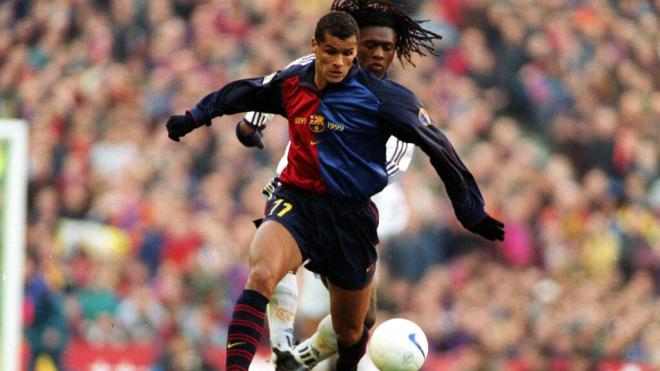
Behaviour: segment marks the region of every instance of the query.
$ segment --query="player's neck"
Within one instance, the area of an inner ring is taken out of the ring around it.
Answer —
[[[316,87],[319,91],[324,89],[328,84],[328,82],[323,76],[323,75],[317,66],[315,66],[314,83]]]
[[[327,81],[321,79],[317,79],[316,76],[314,80],[316,88],[319,90],[319,91],[324,89],[327,85]]]

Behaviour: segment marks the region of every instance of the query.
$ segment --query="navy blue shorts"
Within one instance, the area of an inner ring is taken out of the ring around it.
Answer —
[[[305,267],[311,271],[326,277],[333,284],[345,290],[358,290],[367,286],[373,279],[377,257],[376,247],[379,241],[377,236],[378,214],[376,206],[370,201],[342,201],[323,195],[316,194],[288,185],[282,185],[276,189],[271,198],[267,201],[264,220],[272,220],[281,224],[292,234],[298,245],[304,261],[309,260]]]

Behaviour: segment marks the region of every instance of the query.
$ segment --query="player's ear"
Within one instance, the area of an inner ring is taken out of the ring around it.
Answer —
[[[317,52],[319,47],[317,42],[314,36],[311,40],[311,45],[312,51],[315,55]]]

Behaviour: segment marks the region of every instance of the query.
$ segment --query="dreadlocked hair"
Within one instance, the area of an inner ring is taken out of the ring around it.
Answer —
[[[437,55],[433,46],[434,40],[443,38],[441,36],[422,27],[421,24],[429,20],[415,20],[410,17],[401,6],[382,0],[334,0],[331,6],[331,11],[342,11],[348,13],[355,18],[359,27],[375,26],[392,28],[396,34],[396,50],[397,56],[402,65],[404,65],[404,60],[414,66],[416,65],[412,62],[412,54],[415,53],[425,57],[427,52],[433,55]]]

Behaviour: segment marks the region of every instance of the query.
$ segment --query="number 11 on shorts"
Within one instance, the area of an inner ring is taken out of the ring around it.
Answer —
[[[273,206],[268,214],[271,215],[275,212],[276,208],[277,209],[281,206],[282,206],[280,211],[276,214],[279,218],[283,216],[293,208],[292,204],[283,200],[284,199],[277,199],[273,202]]]

